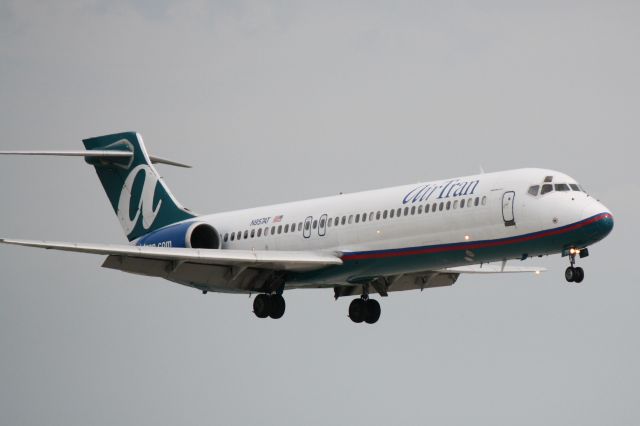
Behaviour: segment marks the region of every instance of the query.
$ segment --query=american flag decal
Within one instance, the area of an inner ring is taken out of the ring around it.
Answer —
[[[273,223],[277,223],[281,222],[281,221],[283,217],[283,215],[278,215],[273,218]]]

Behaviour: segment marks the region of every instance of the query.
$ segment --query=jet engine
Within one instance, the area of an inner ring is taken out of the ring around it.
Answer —
[[[204,249],[221,249],[221,239],[219,234],[215,228],[208,223],[190,221],[167,226],[143,236],[135,242],[137,246],[166,247]]]

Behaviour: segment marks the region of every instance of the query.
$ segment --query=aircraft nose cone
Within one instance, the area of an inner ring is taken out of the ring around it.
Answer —
[[[612,230],[614,226],[614,220],[612,214],[609,212],[602,214],[601,218],[596,223],[598,233],[602,238],[606,237]]]

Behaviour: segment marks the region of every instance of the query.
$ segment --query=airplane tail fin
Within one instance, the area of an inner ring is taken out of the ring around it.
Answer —
[[[83,142],[86,149],[85,161],[94,166],[111,204],[129,241],[132,241],[150,232],[171,224],[196,217],[197,216],[182,206],[173,196],[156,170],[152,163],[165,163],[184,167],[188,166],[148,155],[141,136],[134,132],[120,133],[84,139]]]

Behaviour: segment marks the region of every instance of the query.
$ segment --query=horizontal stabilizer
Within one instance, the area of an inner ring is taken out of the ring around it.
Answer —
[[[121,158],[132,157],[134,153],[126,151],[104,150],[87,151],[81,150],[76,151],[0,151],[0,155],[22,155],[45,156],[77,156],[81,157],[114,158]]]
[[[0,239],[0,243],[48,249],[101,255],[118,256],[130,258],[156,259],[177,262],[183,262],[245,268],[255,268],[277,270],[309,271],[331,266],[341,265],[342,261],[338,256],[331,253],[300,251],[279,251],[202,249],[157,247],[122,245],[92,244],[57,242],[22,240]]]
[[[132,152],[119,150],[78,150],[76,151],[0,151],[0,155],[20,155],[43,156],[65,156],[91,158],[128,158],[134,155]],[[186,168],[191,168],[191,166],[189,165],[155,156],[149,156],[150,161],[155,164],[163,164]]]

